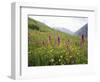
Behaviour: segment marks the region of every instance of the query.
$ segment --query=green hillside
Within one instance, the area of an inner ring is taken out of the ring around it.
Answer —
[[[30,18],[28,18],[28,66],[39,66],[56,65],[61,65],[78,64],[86,64],[88,63],[87,52],[87,42],[86,40],[84,44],[81,48],[80,43],[80,37],[76,36],[72,36],[68,34],[58,31],[55,30],[51,28],[47,25],[34,19]]]

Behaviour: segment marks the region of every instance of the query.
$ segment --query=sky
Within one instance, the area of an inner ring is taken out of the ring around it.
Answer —
[[[73,32],[76,32],[78,30],[87,23],[88,23],[88,18],[78,17],[58,17],[44,16],[29,16],[29,17],[44,23],[51,27],[52,28],[65,28]]]

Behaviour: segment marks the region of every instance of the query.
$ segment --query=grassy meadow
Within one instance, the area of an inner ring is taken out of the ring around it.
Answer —
[[[88,62],[87,44],[87,40],[85,40],[84,44],[81,45],[80,42],[80,37],[78,36],[70,35],[66,33],[62,32],[56,30],[51,28],[45,24],[34,19],[28,18],[28,66],[41,66],[60,65],[64,65],[81,64],[87,64]]]

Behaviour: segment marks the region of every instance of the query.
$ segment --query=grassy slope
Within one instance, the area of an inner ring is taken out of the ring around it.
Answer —
[[[54,65],[71,64],[86,64],[87,62],[87,42],[85,42],[85,44],[83,48],[80,48],[79,44],[78,44],[80,40],[79,41],[79,37],[69,35],[62,32],[56,31],[45,24],[33,19],[29,18],[28,19],[28,41],[29,39],[28,44],[28,65],[31,66],[37,66]],[[59,36],[61,41],[59,46],[58,47],[57,41],[57,37]],[[69,45],[67,49],[65,42],[68,40],[70,40],[70,44]],[[51,36],[51,43],[48,43],[48,36]]]

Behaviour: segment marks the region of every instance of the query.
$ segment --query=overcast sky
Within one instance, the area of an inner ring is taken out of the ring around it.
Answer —
[[[88,18],[81,18],[77,17],[79,18],[73,17],[58,17],[44,16],[29,16],[29,17],[44,23],[53,28],[57,28],[57,27],[61,28],[65,28],[73,32],[75,32],[79,29],[84,25],[87,23],[88,23]]]

